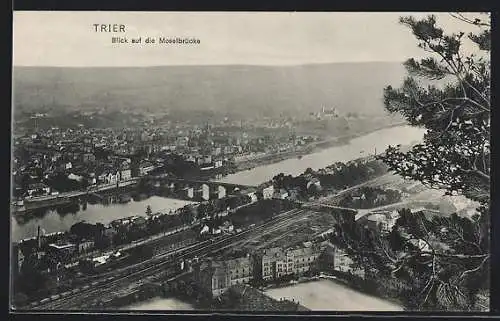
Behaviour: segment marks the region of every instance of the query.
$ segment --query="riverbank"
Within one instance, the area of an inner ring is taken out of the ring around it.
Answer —
[[[398,126],[394,124],[387,128],[363,136],[360,132],[355,136],[351,136],[351,140],[342,146],[327,148],[321,147],[322,151],[306,155],[302,159],[292,158],[269,165],[259,166],[251,170],[243,171],[225,176],[220,182],[251,185],[258,185],[271,179],[276,175],[280,173],[299,175],[308,167],[315,169],[323,168],[337,162],[345,162],[365,156],[362,152],[371,150],[375,147],[382,152],[388,145],[407,145],[414,141],[420,140],[423,136],[423,131],[417,128],[409,126]],[[85,209],[79,205],[74,211],[66,211],[59,213],[55,209],[50,209],[46,212],[36,214],[33,218],[19,222],[15,219],[15,215],[11,215],[11,226],[13,240],[18,240],[36,235],[38,225],[48,233],[67,230],[75,223],[85,220],[90,223],[105,223],[123,217],[144,213],[147,205],[151,205],[153,212],[162,209],[175,209],[186,204],[176,204],[184,201],[154,197],[146,200],[138,201],[133,200],[126,204],[95,205],[90,203]]]
[[[100,192],[123,188],[128,188],[137,184],[138,178],[134,177],[126,180],[111,184],[105,184],[93,186],[85,190],[79,190],[61,193],[54,195],[49,195],[29,198],[25,199],[22,205],[11,204],[11,213],[14,215],[22,215],[34,210],[60,205],[70,204],[72,199],[78,198],[82,196],[87,196]]]
[[[425,130],[407,125],[382,129],[368,134],[353,135],[350,139],[343,143],[329,148],[317,148],[320,150],[309,153],[300,158],[296,157],[290,157],[284,160],[261,166],[254,166],[250,169],[231,174],[224,177],[221,182],[234,184],[244,182],[250,185],[256,186],[272,179],[278,174],[297,176],[301,174],[308,168],[315,170],[327,167],[337,162],[341,162],[345,163],[355,159],[366,157],[373,153],[376,150],[382,152],[390,145],[410,145],[421,140],[425,132]]]
[[[36,236],[38,226],[47,233],[51,233],[63,231],[68,231],[72,225],[82,221],[92,224],[100,223],[105,225],[114,220],[135,215],[146,217],[146,209],[149,205],[153,212],[162,212],[169,213],[190,204],[196,204],[196,202],[182,200],[156,196],[152,196],[146,199],[138,200],[132,199],[129,203],[123,204],[117,202],[109,204],[88,204],[84,210],[82,205],[78,205],[75,213],[60,214],[57,210],[49,209],[45,212],[25,220],[20,220],[15,215],[11,215],[11,233],[12,241],[18,241]]]
[[[198,310],[191,304],[183,301],[173,297],[165,297],[157,296],[142,302],[137,302],[120,308],[120,310],[131,311],[167,311],[171,310],[180,311],[191,311]]]
[[[348,274],[334,272],[335,275],[320,272],[312,275],[290,276],[286,279],[279,281],[272,281],[264,285],[256,286],[257,289],[270,296],[275,299],[293,299],[298,302],[302,293],[301,289],[305,289],[315,291],[317,284],[328,285],[325,287],[340,287],[352,294],[358,295],[360,299],[364,298],[368,298],[370,302],[380,301],[382,307],[388,307],[395,308],[395,311],[402,311],[406,309],[405,305],[398,298],[392,297],[368,290],[363,284],[370,282],[379,282],[375,280],[362,279],[358,277],[348,277]],[[314,299],[323,300],[327,300],[328,296],[318,296]],[[306,303],[304,307],[312,309]],[[365,311],[364,307],[359,311]]]
[[[303,276],[291,281],[272,284],[261,287],[255,287],[247,285],[240,285],[244,287],[251,287],[254,291],[270,298],[277,304],[288,302],[302,306],[307,310],[318,311],[393,311],[405,311],[404,306],[397,300],[393,298],[380,297],[351,285],[349,281],[336,277],[323,274],[314,276]],[[157,287],[149,285],[114,300],[114,306],[122,310],[133,310],[137,311],[154,310],[159,311],[174,310],[191,311],[189,310],[210,311],[213,306],[209,303],[200,301],[185,295],[173,296],[163,292]],[[253,301],[259,303],[262,299]],[[348,302],[344,298],[349,298]]]
[[[261,166],[269,165],[289,159],[294,158],[298,158],[330,148],[349,144],[350,140],[366,135],[368,135],[377,131],[396,127],[406,125],[403,121],[399,123],[391,124],[361,132],[355,133],[348,135],[337,137],[333,137],[329,139],[318,142],[311,143],[298,150],[284,152],[280,153],[264,155],[255,159],[243,161],[236,163],[236,171],[243,171],[252,169]]]
[[[341,281],[326,278],[318,279],[311,278],[308,280],[304,280],[291,285],[287,284],[280,286],[271,288],[264,291],[267,295],[275,299],[287,299],[297,302],[309,309],[319,311],[404,311],[404,307],[397,302],[383,298],[378,297],[356,289]]]
[[[369,296],[375,297],[379,299],[384,300],[393,304],[393,305],[402,307],[403,310],[407,310],[404,304],[399,299],[392,297],[386,296],[382,296],[379,294],[370,293],[370,292],[362,288],[363,287],[355,286],[353,283],[346,279],[332,275],[322,274],[318,277],[321,279],[327,280],[331,280],[332,282],[336,282],[344,285],[355,291],[357,291],[365,294]]]

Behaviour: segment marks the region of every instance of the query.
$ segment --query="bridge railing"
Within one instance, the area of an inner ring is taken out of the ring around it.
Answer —
[[[197,180],[177,178],[168,177],[164,175],[148,175],[141,178],[148,180],[163,180],[167,182],[171,182],[175,183],[176,182],[188,184],[198,184],[202,185],[202,184],[222,186],[229,187],[239,188],[241,189],[258,188],[258,186],[231,183],[215,181],[211,181]]]

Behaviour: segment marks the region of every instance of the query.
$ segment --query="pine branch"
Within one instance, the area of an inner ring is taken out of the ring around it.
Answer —
[[[435,45],[431,43],[429,39],[423,40],[432,51],[440,56],[444,62],[448,65],[452,72],[451,73],[458,79],[460,84],[462,88],[464,99],[468,98],[465,90],[464,83],[465,83],[483,99],[487,103],[489,107],[490,103],[490,100],[483,96],[480,91],[467,81],[461,74],[453,59],[445,56]],[[471,102],[476,104],[484,108],[478,103],[470,99]],[[489,108],[484,109],[489,111]]]
[[[473,25],[487,27],[491,27],[491,25],[490,23],[482,22],[478,19],[474,20],[468,18],[464,16],[460,13],[458,12],[456,13],[450,13],[450,17],[451,16],[454,18],[462,21]]]
[[[481,262],[476,268],[467,270],[462,273],[459,278],[461,280],[466,276],[469,274],[479,271],[483,266],[485,263],[490,257],[490,256],[488,253]]]
[[[479,245],[473,242],[472,242],[465,240],[463,233],[458,233],[460,232],[455,229],[456,228],[450,227],[449,226],[450,230],[451,230],[457,234],[457,235],[462,242],[469,245],[474,246],[479,252],[483,252],[483,251]]]
[[[489,183],[491,178],[490,175],[489,175],[478,169],[477,169],[476,165],[475,167],[474,165],[472,169],[464,170],[466,169],[458,169],[464,173],[473,174],[474,174],[478,176],[484,180],[488,183]]]
[[[434,255],[438,257],[448,258],[463,259],[475,259],[484,258],[489,256],[489,254],[479,254],[475,255],[459,254],[452,254],[440,253],[436,252],[434,253],[430,251],[423,251],[418,253],[418,254],[427,255]]]
[[[422,291],[420,292],[419,296],[422,296],[425,291],[427,290],[427,293],[423,301],[421,303],[420,301],[419,307],[422,307],[427,301],[432,291],[433,284],[434,286],[435,279],[434,275],[431,275],[426,285]]]

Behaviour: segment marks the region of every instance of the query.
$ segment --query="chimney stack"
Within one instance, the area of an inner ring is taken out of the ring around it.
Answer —
[[[38,225],[37,232],[37,250],[40,250],[41,246],[41,240],[40,229],[41,231],[40,225]]]

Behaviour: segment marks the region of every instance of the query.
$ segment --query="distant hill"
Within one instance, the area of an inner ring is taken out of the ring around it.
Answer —
[[[351,111],[373,115],[383,115],[382,89],[389,84],[396,86],[402,83],[406,71],[401,63],[376,63],[353,63],[319,64],[295,66],[249,66],[237,65],[215,66],[180,66],[107,68],[14,67],[14,99],[16,111],[34,111],[46,108],[55,109],[88,109],[96,107],[104,107],[115,110],[119,109],[160,111],[180,111],[206,110],[256,116],[284,113],[305,113],[320,110],[321,105],[334,106],[341,112]]]

